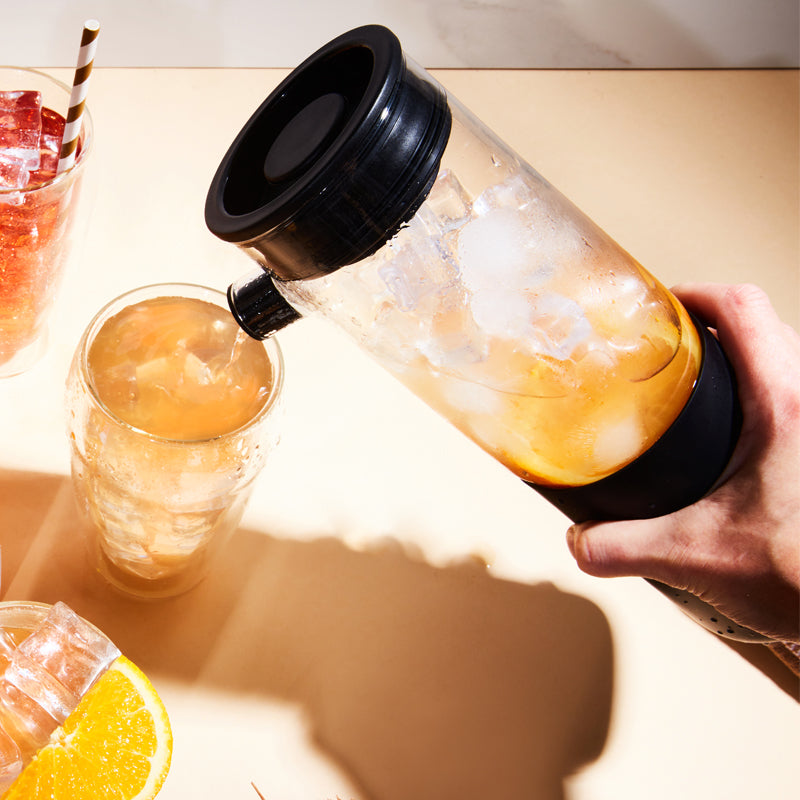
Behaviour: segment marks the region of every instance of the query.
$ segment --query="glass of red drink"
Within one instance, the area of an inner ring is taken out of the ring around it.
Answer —
[[[79,230],[78,200],[93,139],[92,122],[88,110],[84,109],[77,154],[73,166],[57,174],[57,167],[64,122],[70,99],[70,87],[47,75],[30,69],[2,67],[0,71],[0,378],[27,371],[43,353],[46,343],[47,322]]]

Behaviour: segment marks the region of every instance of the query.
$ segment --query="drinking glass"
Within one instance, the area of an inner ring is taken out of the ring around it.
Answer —
[[[8,377],[26,371],[41,357],[46,348],[48,318],[57,298],[62,278],[84,228],[79,200],[93,143],[93,125],[88,109],[84,107],[78,151],[73,166],[59,174],[55,174],[61,138],[61,123],[56,115],[66,116],[70,97],[70,88],[54,78],[34,70],[2,66],[0,70],[0,92],[33,91],[41,93],[41,108],[51,110],[43,114],[40,144],[40,163],[16,183],[10,171],[19,167],[19,160],[3,158],[3,142],[8,146],[13,145],[19,131],[5,128],[0,146],[0,292],[0,377]]]
[[[169,597],[190,589],[212,570],[215,555],[238,525],[257,476],[278,439],[278,421],[284,370],[281,351],[277,341],[259,342],[242,333],[228,310],[225,295],[213,289],[186,284],[160,284],[132,290],[106,305],[89,324],[77,348],[67,382],[66,401],[73,481],[78,503],[88,521],[87,538],[92,565],[113,587],[143,598]]]

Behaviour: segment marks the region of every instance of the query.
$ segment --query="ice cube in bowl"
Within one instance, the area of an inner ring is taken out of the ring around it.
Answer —
[[[20,650],[32,660],[41,665],[69,691],[79,699],[120,654],[118,648],[92,625],[84,620],[61,601],[51,607],[42,623],[20,644]]]

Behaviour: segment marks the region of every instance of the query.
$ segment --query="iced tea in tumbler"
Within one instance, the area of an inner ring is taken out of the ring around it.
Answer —
[[[262,343],[248,337],[230,316],[223,293],[203,287],[182,284],[142,287],[111,302],[91,321],[76,351],[67,384],[68,426],[72,452],[72,475],[79,503],[90,524],[89,544],[95,569],[111,584],[126,593],[151,598],[171,596],[189,590],[213,568],[214,556],[238,525],[255,480],[278,437],[277,420],[283,375],[282,355],[277,342]]]
[[[70,88],[41,72],[18,68],[0,68],[0,378],[14,375],[29,369],[41,355],[46,344],[47,322],[68,261],[80,231],[79,196],[92,143],[92,123],[88,110],[84,109],[77,153],[73,166],[57,175],[58,159],[70,95]]]

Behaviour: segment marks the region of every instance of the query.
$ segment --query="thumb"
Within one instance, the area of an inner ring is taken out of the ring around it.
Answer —
[[[679,588],[687,588],[688,581],[683,569],[689,567],[689,555],[691,547],[687,537],[681,534],[682,527],[677,519],[677,513],[654,519],[605,522],[587,522],[571,526],[567,533],[568,546],[580,569],[588,574],[598,577],[640,576],[660,581]]]

